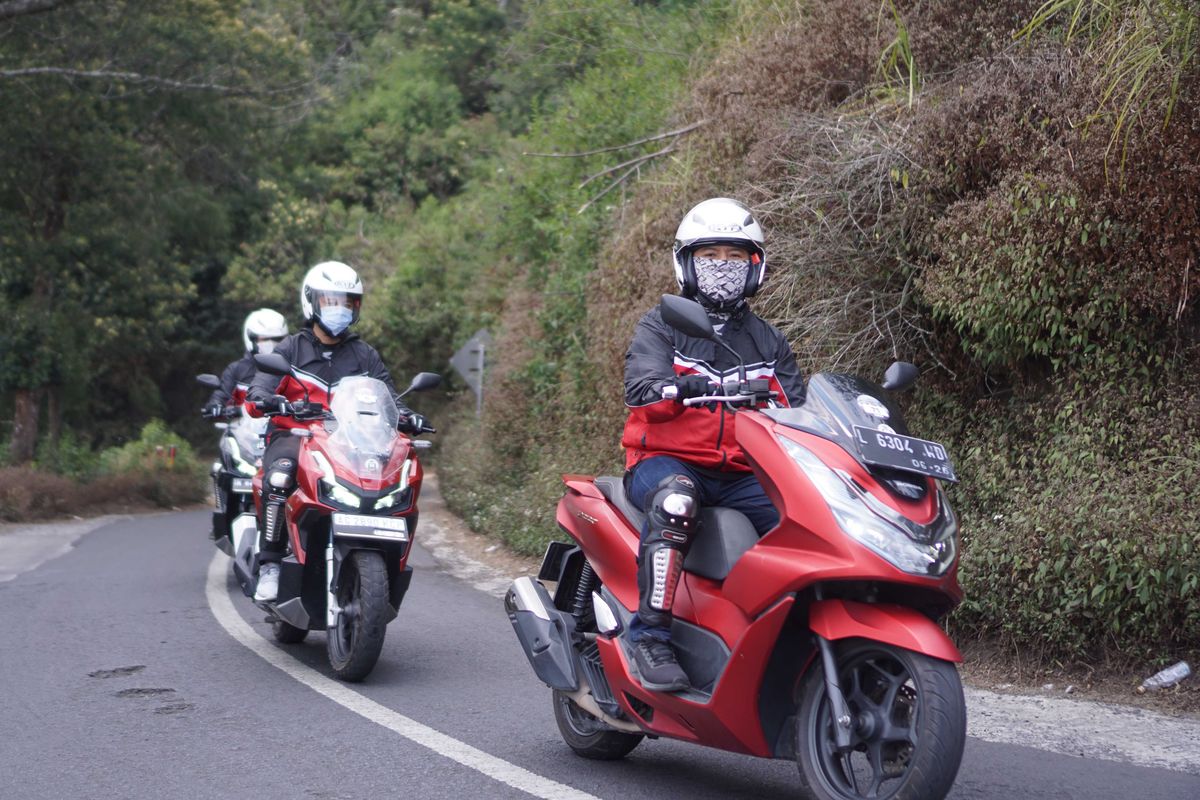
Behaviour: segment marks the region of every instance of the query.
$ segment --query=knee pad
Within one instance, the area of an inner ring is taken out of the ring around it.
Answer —
[[[275,493],[287,494],[294,484],[296,465],[295,460],[290,458],[279,458],[272,462],[270,466],[264,473],[264,483]]]
[[[673,600],[683,567],[684,553],[678,548],[662,541],[647,546],[643,554],[644,584],[640,605],[656,612],[663,612],[669,615],[673,606]]]
[[[667,543],[686,551],[689,547],[698,522],[700,504],[697,490],[692,480],[685,475],[673,475],[663,480],[648,502],[649,532],[647,544],[660,541]]]

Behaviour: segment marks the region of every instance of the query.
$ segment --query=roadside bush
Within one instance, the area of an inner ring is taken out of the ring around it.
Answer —
[[[1065,661],[1092,661],[1103,656],[1144,662],[1164,655],[1193,656],[1200,641],[1200,511],[1191,488],[1200,477],[1200,402],[1186,381],[1142,378],[1124,374],[1078,376],[1058,379],[1052,391],[1036,397],[993,398],[970,407],[926,391],[914,401],[910,422],[915,430],[947,443],[962,481],[950,493],[960,517],[963,549],[960,576],[966,598],[951,620],[961,634],[999,639],[1021,649],[1026,657]]]

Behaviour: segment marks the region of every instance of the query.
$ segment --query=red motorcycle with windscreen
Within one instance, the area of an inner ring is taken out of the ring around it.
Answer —
[[[573,541],[550,544],[537,579],[519,577],[505,594],[506,611],[536,675],[552,689],[555,720],[566,744],[584,758],[611,759],[626,756],[645,736],[667,737],[758,757],[796,760],[804,789],[820,800],[879,798],[926,800],[946,797],[958,772],[966,737],[965,701],[956,665],[962,656],[937,622],[962,599],[957,580],[957,520],[937,480],[957,480],[944,447],[909,435],[899,409],[888,394],[912,385],[917,367],[898,361],[888,369],[882,386],[851,375],[818,373],[809,378],[806,402],[796,408],[778,407],[765,380],[746,380],[744,368],[713,395],[686,399],[689,406],[720,403],[737,412],[736,438],[781,517],[778,525],[760,538],[747,518],[733,509],[705,507],[675,595],[670,639],[692,688],[667,694],[642,687],[625,633],[638,604],[637,554],[644,513],[627,499],[622,478],[567,475],[556,521]],[[687,335],[719,341],[702,306],[682,297],[663,296],[662,319]],[[541,581],[554,582],[553,596]]]
[[[281,561],[277,599],[257,603],[270,615],[276,640],[285,643],[300,643],[310,630],[326,630],[328,657],[335,676],[348,681],[362,680],[374,668],[381,652],[387,623],[396,618],[413,573],[407,562],[417,521],[417,502],[423,475],[417,452],[431,443],[403,435],[397,429],[399,410],[388,385],[367,375],[342,378],[330,388],[328,405],[307,401],[255,404],[265,415],[290,417],[296,427],[277,429],[274,435],[293,435],[301,438],[294,487],[281,505],[263,502],[263,491],[291,481],[286,475],[277,483],[261,469],[253,479],[259,519],[270,529],[284,532],[288,550]],[[234,524],[234,571],[246,594],[253,597],[258,553],[258,538],[252,514],[246,525]],[[255,356],[259,370],[282,376],[290,374],[291,367],[278,353]],[[441,382],[435,373],[418,373],[405,393],[434,388]]]

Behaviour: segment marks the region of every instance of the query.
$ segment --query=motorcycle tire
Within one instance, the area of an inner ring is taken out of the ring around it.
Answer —
[[[845,753],[837,751],[834,735],[834,722],[820,662],[811,670],[801,690],[797,737],[797,761],[802,782],[814,800],[857,800],[868,797],[880,800],[941,800],[950,792],[962,758],[966,735],[966,712],[961,680],[954,664],[883,643],[859,639],[834,643],[839,682],[853,720],[852,749]]]
[[[373,551],[358,550],[351,553],[342,566],[337,599],[344,612],[339,616],[337,625],[327,631],[327,651],[330,663],[336,676],[347,682],[360,682],[371,672],[378,660],[382,647],[385,633],[389,598],[387,571],[381,554]]]
[[[308,634],[308,630],[294,626],[282,620],[275,619],[272,624],[273,628],[273,635],[276,641],[285,644],[296,644],[304,641]]]
[[[581,708],[562,691],[553,690],[554,716],[563,740],[577,755],[594,760],[614,760],[621,759],[633,750],[645,737],[641,734],[633,734],[614,730]]]

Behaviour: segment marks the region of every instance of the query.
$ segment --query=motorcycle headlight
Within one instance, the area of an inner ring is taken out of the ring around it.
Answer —
[[[921,526],[902,516],[855,486],[848,475],[830,468],[808,449],[786,437],[777,437],[785,451],[819,490],[838,524],[845,533],[902,571],[920,576],[938,576],[946,572],[956,556],[957,520],[940,490],[938,494],[939,514],[930,526]]]
[[[334,504],[356,510],[361,509],[362,499],[354,492],[337,482],[333,468],[321,453],[313,451],[311,456],[323,473],[319,482],[324,493]]]
[[[375,501],[374,510],[379,511],[404,505],[408,502],[411,475],[413,463],[411,457],[404,462],[396,487],[393,491]]]

